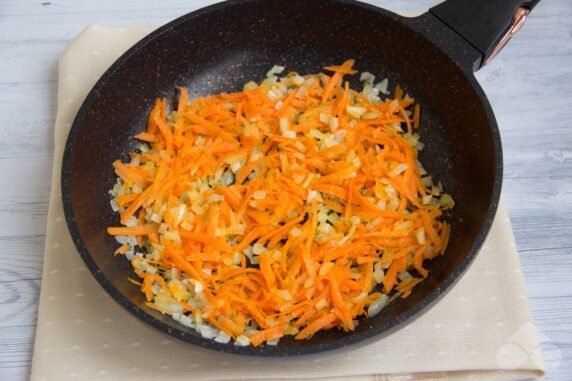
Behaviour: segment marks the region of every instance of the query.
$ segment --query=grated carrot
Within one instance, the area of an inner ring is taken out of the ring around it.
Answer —
[[[135,236],[145,255],[132,257],[131,264],[142,281],[138,283],[149,307],[173,316],[182,314],[200,330],[205,323],[235,339],[246,336],[255,347],[290,335],[301,341],[327,329],[355,330],[355,322],[383,293],[407,297],[417,284],[430,275],[423,262],[444,253],[452,228],[443,220],[443,211],[453,207],[452,199],[429,179],[418,163],[419,146],[413,133],[419,126],[421,108],[397,86],[394,99],[382,101],[352,90],[343,77],[357,73],[352,59],[340,65],[323,68],[332,73],[301,76],[293,72],[278,80],[273,76],[244,91],[189,99],[186,88],[179,88],[178,110],[168,111],[166,98],[156,100],[150,112],[145,131],[134,136],[146,146],[145,152],[130,152],[130,163],[112,163],[119,180],[113,191],[122,226],[106,229],[122,243],[114,254],[132,255],[133,239],[126,244],[123,236]]]

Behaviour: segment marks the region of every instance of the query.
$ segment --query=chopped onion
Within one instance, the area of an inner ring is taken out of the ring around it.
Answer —
[[[383,283],[382,282],[384,277],[384,273],[382,269],[381,270],[381,266],[378,261],[378,263],[376,263],[375,269],[373,275],[374,278],[377,284]]]
[[[358,119],[364,114],[367,112],[367,108],[355,106],[348,106],[350,105],[346,106],[346,110],[350,116],[351,116]]]
[[[301,86],[304,82],[304,77],[303,77],[299,75],[296,75],[291,79],[293,83],[297,86]]]
[[[267,192],[262,190],[257,190],[259,191],[254,192],[252,196],[254,200],[262,200],[266,198],[267,196]]]
[[[135,216],[131,216],[126,222],[125,225],[129,227],[137,226],[138,224],[138,220]]]
[[[209,339],[213,339],[219,335],[220,331],[217,329],[211,326],[203,324],[197,326],[198,330],[202,337]]]
[[[369,317],[373,317],[380,313],[382,310],[387,304],[389,298],[386,294],[382,294],[379,298],[371,304],[370,305],[367,312]]]
[[[315,308],[318,310],[320,310],[328,306],[328,302],[326,300],[322,298],[315,304]]]
[[[417,240],[420,245],[423,245],[425,242],[425,231],[424,227],[420,227],[415,231],[415,235]]]
[[[240,335],[235,339],[234,344],[236,346],[246,346],[250,345],[250,340],[247,336],[241,335]]]
[[[221,202],[225,200],[225,197],[222,195],[218,194],[214,194],[210,196],[209,196],[207,200],[207,202],[212,203]],[[186,206],[184,205],[183,205],[181,206]]]
[[[190,328],[195,328],[195,324],[193,322],[191,318],[185,315],[181,315],[179,320],[178,321],[183,325]]]
[[[271,77],[275,75],[275,74],[279,74],[283,72],[285,68],[284,66],[275,65],[267,72],[266,77]]]
[[[359,303],[366,299],[368,293],[364,291],[365,292],[362,292],[358,295],[355,297],[354,297],[352,301],[355,303]]]
[[[391,171],[388,173],[389,177],[394,177],[400,174],[406,170],[408,169],[408,165],[404,163],[402,163],[397,166]]]
[[[332,131],[333,132],[334,132],[338,129],[339,125],[339,121],[337,117],[331,117],[329,120],[329,126]]]
[[[362,82],[366,82],[371,84],[375,81],[375,77],[372,73],[368,72],[362,72],[360,76],[360,81]]]
[[[404,271],[398,274],[398,279],[401,281],[408,279],[413,278],[411,274],[407,271]]]
[[[115,212],[119,211],[119,207],[115,199],[112,199],[110,202],[111,207],[114,212]]]
[[[378,112],[368,112],[363,115],[362,119],[367,120],[371,120],[379,118],[382,115]]]
[[[214,338],[214,341],[219,343],[226,344],[230,342],[231,338],[232,337],[222,331],[220,331],[218,335]]]
[[[258,86],[258,84],[257,83],[253,81],[250,81],[244,85],[243,88],[244,91],[247,91],[256,89]]]
[[[301,235],[301,230],[298,228],[294,228],[290,230],[289,234],[293,236],[293,237],[297,237]]]
[[[266,247],[263,245],[259,243],[255,243],[252,248],[252,252],[257,255],[259,255],[267,252],[268,251]]]
[[[308,88],[305,86],[301,86],[296,93],[296,97],[298,98],[302,98],[309,94],[308,93]]]
[[[283,137],[285,137],[291,139],[295,139],[297,135],[295,131],[289,130],[287,130],[282,133]]]
[[[279,121],[279,126],[282,133],[283,133],[288,130],[290,124],[288,119],[284,117],[281,117]]]
[[[288,301],[292,300],[292,297],[289,291],[281,289],[277,289],[274,293],[278,296],[284,300]]]
[[[377,84],[375,86],[376,89],[380,90],[380,92],[386,95],[390,94],[389,93],[388,89],[388,85],[389,83],[387,78],[385,78]]]
[[[324,276],[336,265],[332,262],[324,262],[320,268],[319,272],[319,276]]]
[[[455,203],[453,199],[450,195],[446,194],[444,194],[440,197],[439,201],[439,205],[443,207],[453,208],[455,204]]]

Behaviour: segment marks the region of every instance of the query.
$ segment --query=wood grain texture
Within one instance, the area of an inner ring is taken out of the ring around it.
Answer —
[[[572,17],[572,3],[568,0],[542,1],[531,15],[524,29],[493,62],[476,74],[495,111],[503,139],[505,159],[504,195],[512,220],[533,314],[541,334],[542,345],[548,368],[547,381],[567,381],[572,379],[572,171],[572,35],[569,21]],[[23,380],[28,378],[41,277],[46,218],[50,188],[54,125],[56,110],[58,56],[73,37],[89,23],[116,25],[160,25],[174,18],[211,2],[207,0],[184,2],[178,0],[78,1],[0,0],[0,113],[3,117],[0,134],[0,308],[0,380]],[[418,13],[436,4],[439,0],[375,0],[370,3],[401,13]]]

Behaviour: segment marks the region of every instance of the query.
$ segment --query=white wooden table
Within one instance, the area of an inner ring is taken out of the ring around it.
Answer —
[[[28,379],[32,353],[41,275],[47,212],[50,189],[54,126],[56,107],[58,57],[65,47],[87,24],[132,25],[159,25],[212,1],[206,0],[185,1],[169,0],[98,0],[0,0],[0,381]],[[572,0],[543,0],[534,11],[523,30],[492,63],[476,74],[488,96],[496,113],[504,144],[505,166],[504,195],[512,220],[534,317],[542,338],[542,345],[548,368],[547,380],[572,381]],[[370,2],[400,13],[419,13],[440,1],[436,0],[378,0]]]

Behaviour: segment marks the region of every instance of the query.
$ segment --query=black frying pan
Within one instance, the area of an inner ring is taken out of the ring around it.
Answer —
[[[81,107],[70,132],[65,150],[62,174],[62,196],[68,227],[81,256],[95,277],[112,297],[136,316],[160,330],[185,341],[216,350],[250,355],[279,356],[313,353],[345,346],[388,333],[419,315],[455,283],[477,254],[489,230],[497,207],[502,179],[502,157],[499,133],[490,105],[472,73],[497,52],[510,33],[537,1],[529,0],[448,0],[416,18],[406,18],[372,6],[348,0],[238,0],[217,4],[186,15],[159,29],[138,43],[119,59],[99,80]],[[129,151],[135,148],[132,136],[144,129],[148,113],[155,98],[163,96],[174,102],[176,86],[188,85],[191,96],[238,90],[249,80],[261,80],[269,67],[278,64],[305,74],[319,72],[324,65],[338,64],[349,58],[356,58],[356,68],[390,79],[391,84],[400,84],[424,106],[420,132],[426,146],[420,157],[428,171],[444,183],[457,203],[451,215],[452,235],[446,255],[431,261],[429,278],[418,286],[409,298],[396,300],[375,318],[361,320],[355,332],[345,333],[335,330],[319,333],[309,340],[282,339],[278,346],[240,347],[216,343],[145,306],[143,294],[127,279],[134,276],[126,259],[111,255],[118,245],[106,232],[106,227],[117,224],[117,217],[111,210],[107,191],[113,186],[115,177],[111,163],[118,158],[126,159]]]

